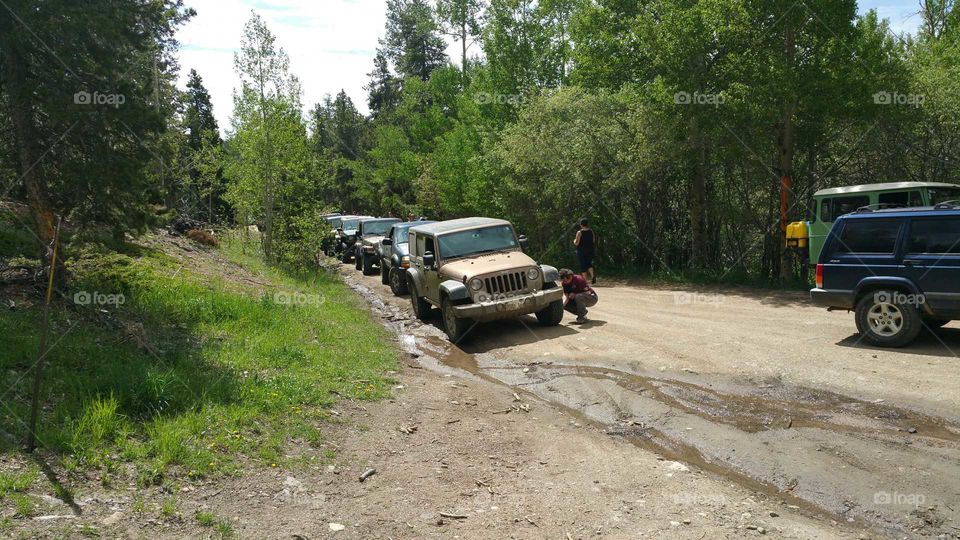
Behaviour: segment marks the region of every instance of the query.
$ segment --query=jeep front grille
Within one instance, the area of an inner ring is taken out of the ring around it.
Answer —
[[[491,294],[501,294],[512,293],[528,289],[528,282],[526,272],[522,271],[520,272],[514,272],[485,278],[484,283],[487,292]]]

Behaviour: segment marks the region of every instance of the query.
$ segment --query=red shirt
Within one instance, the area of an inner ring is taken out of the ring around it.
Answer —
[[[580,275],[573,275],[570,284],[563,284],[564,294],[572,294],[587,293],[591,295],[595,295],[595,293],[588,283],[587,280]]]

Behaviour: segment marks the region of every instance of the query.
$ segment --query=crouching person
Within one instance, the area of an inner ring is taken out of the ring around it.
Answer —
[[[585,278],[568,269],[562,269],[559,271],[564,291],[564,299],[563,301],[565,310],[578,316],[574,324],[582,324],[588,321],[587,316],[588,308],[594,306],[598,301],[598,297],[596,293],[590,286]]]

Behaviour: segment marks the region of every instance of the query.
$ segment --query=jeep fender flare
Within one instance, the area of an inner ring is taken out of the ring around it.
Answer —
[[[863,295],[873,291],[887,288],[912,295],[922,296],[923,294],[913,281],[905,278],[895,277],[879,277],[873,276],[865,278],[859,282],[854,292],[854,302],[859,302]],[[923,312],[929,313],[929,306],[924,304],[919,308]]]
[[[399,256],[395,253],[393,253],[391,257],[390,264],[392,268],[401,268]]]
[[[441,296],[447,296],[450,300],[455,302],[460,300],[471,299],[467,286],[461,282],[454,280],[446,280],[440,284]]]
[[[407,282],[412,296],[419,296],[419,289],[422,276],[419,270],[414,267],[410,267],[412,268],[407,269],[406,274]]]
[[[541,265],[540,267],[543,274],[543,279],[545,284],[548,282],[556,282],[560,280],[559,272],[557,268],[549,265]]]

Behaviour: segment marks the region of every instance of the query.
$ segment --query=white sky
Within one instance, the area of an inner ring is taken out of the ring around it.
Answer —
[[[232,93],[238,79],[233,69],[233,53],[239,46],[243,26],[254,9],[258,12],[289,56],[291,70],[302,82],[305,113],[326,94],[334,95],[343,88],[362,113],[368,112],[364,87],[372,68],[375,51],[384,29],[386,5],[384,0],[186,0],[198,13],[178,33],[181,49],[179,55],[181,72],[180,87],[185,88],[186,76],[192,68],[197,70],[211,94],[215,114],[222,131],[229,127],[229,118],[232,111]],[[882,18],[888,18],[894,31],[913,31],[919,23],[917,0],[860,0],[860,12],[875,7]],[[452,43],[448,53],[455,62],[460,58]],[[474,54],[478,51],[475,45],[471,50]]]

